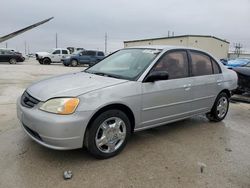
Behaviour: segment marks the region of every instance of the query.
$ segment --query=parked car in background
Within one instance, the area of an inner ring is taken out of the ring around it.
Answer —
[[[22,55],[21,53],[12,51],[11,50],[1,49],[0,50],[0,62],[9,62],[11,64],[16,64],[18,62],[23,62],[25,59]]]
[[[223,65],[227,65],[228,61],[228,59],[220,59],[220,61]]]
[[[78,47],[79,48],[73,47],[67,47],[67,48],[70,52],[72,54],[77,51],[81,51],[86,49],[82,48]]]
[[[101,51],[88,50],[84,50],[82,51],[78,51],[72,54],[72,55],[62,59],[64,65],[67,66],[76,66],[82,64],[87,64],[91,66],[92,66],[97,63],[105,57],[104,53]]]
[[[233,92],[237,94],[242,94],[246,92],[249,93],[250,93],[250,61],[249,63],[244,65],[245,66],[239,67],[235,67],[231,69],[233,70],[237,73],[238,77],[238,86],[236,90]]]
[[[243,66],[249,63],[250,61],[249,59],[238,59],[240,58],[237,59],[229,60],[226,65],[228,68],[239,67]]]
[[[142,47],[122,49],[112,54],[93,66],[81,72],[63,75],[38,82],[30,86],[17,101],[17,115],[25,132],[34,140],[40,144],[49,148],[62,150],[79,148],[86,146],[90,153],[97,158],[108,158],[116,155],[123,150],[131,133],[143,130],[188,118],[200,114],[206,114],[209,120],[218,122],[223,120],[227,115],[231,91],[237,88],[237,76],[235,72],[225,67],[210,55],[202,51],[183,47],[157,46]]]
[[[57,48],[55,49],[50,50],[52,51],[46,52],[38,52],[34,55],[36,55],[36,59],[38,60],[40,64],[47,64],[56,63],[60,63],[62,62],[62,58],[64,58],[71,55],[70,54],[70,53],[68,49],[64,48]]]

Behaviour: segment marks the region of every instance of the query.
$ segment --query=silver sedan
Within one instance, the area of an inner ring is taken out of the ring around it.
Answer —
[[[231,91],[237,88],[237,74],[227,69],[213,57],[207,53],[199,50],[181,47],[159,46],[148,46],[122,49],[114,53],[95,65],[81,72],[63,75],[38,82],[30,86],[17,101],[17,115],[25,132],[34,140],[40,144],[49,148],[63,150],[80,148],[86,146],[90,153],[97,158],[108,158],[118,154],[124,148],[131,133],[177,121],[199,114],[205,114],[210,121],[220,121],[224,119],[228,110]]]

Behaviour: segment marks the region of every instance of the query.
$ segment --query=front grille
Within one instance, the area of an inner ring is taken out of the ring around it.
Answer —
[[[27,132],[37,139],[41,141],[42,141],[42,139],[38,133],[29,128],[23,124],[23,126]]]
[[[40,101],[36,99],[30,95],[25,91],[22,96],[21,98],[21,102],[22,106],[24,106],[28,108],[32,108],[33,107],[40,102]]]

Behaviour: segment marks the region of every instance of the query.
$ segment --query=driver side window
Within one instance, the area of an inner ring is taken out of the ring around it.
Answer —
[[[60,54],[60,50],[56,50],[51,54]]]
[[[167,71],[169,75],[169,79],[176,79],[181,78],[188,77],[189,73],[188,72],[188,59],[187,52],[182,50],[177,50],[179,51],[168,52],[162,56],[153,69],[153,71]]]

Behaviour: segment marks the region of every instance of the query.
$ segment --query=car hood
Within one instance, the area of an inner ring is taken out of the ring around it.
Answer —
[[[38,82],[28,87],[27,92],[32,96],[37,99],[41,101],[45,101],[51,98],[60,97],[68,97],[66,96],[74,97],[99,89],[105,88],[111,86],[128,82],[127,80],[118,79],[114,78],[101,76],[87,73],[83,72],[77,72],[79,73],[74,73],[58,76],[44,80]]]
[[[246,65],[246,64],[250,62],[247,61],[235,60],[231,60],[227,62],[229,63],[225,64],[229,67],[237,67]]]
[[[62,58],[63,59],[69,59],[74,58],[78,59],[79,55],[73,55],[71,54],[67,56]]]
[[[47,56],[51,53],[45,52],[36,52],[37,55],[42,56]]]
[[[246,76],[250,76],[250,68],[246,67],[237,67],[232,69],[234,70],[234,71],[238,73]]]

